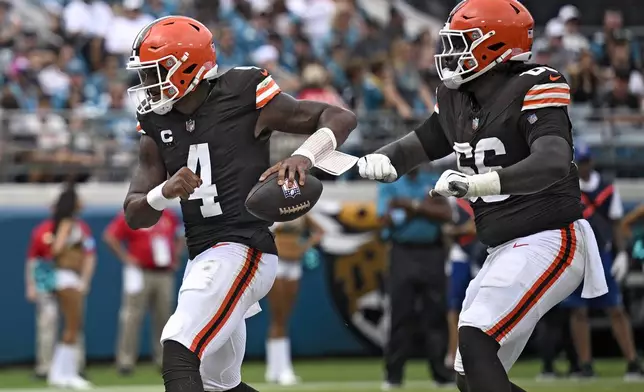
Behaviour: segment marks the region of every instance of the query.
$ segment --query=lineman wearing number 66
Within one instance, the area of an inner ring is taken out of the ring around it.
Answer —
[[[489,254],[481,271],[469,285],[459,319],[459,346],[455,363],[458,387],[462,392],[503,391],[524,391],[509,381],[507,373],[519,356],[540,317],[570,294],[583,282],[583,297],[595,297],[607,292],[601,261],[593,231],[582,216],[577,168],[572,162],[573,152],[571,129],[567,108],[570,101],[570,89],[564,77],[557,71],[549,67],[526,63],[531,57],[534,21],[528,10],[516,0],[465,0],[456,6],[440,33],[444,50],[434,58],[442,83],[437,90],[437,104],[430,118],[407,136],[359,159],[358,166],[362,177],[387,182],[394,181],[419,164],[456,153],[458,170],[444,171],[431,194],[469,199],[475,214],[477,232],[481,241],[489,246]]]
[[[163,329],[163,377],[166,392],[236,391],[249,392],[256,390],[241,381],[241,364],[245,353],[246,332],[245,319],[260,311],[258,301],[268,293],[275,278],[277,266],[277,251],[269,227],[274,223],[257,218],[246,210],[244,200],[257,181],[277,172],[279,185],[295,177],[302,186],[306,180],[306,172],[314,165],[328,171],[345,170],[337,164],[335,148],[343,142],[356,125],[355,115],[343,109],[318,102],[296,100],[282,92],[267,71],[256,67],[238,67],[218,75],[212,34],[203,24],[191,18],[170,16],[152,22],[138,33],[127,68],[138,72],[142,83],[128,90],[137,105],[138,128],[141,134],[139,158],[124,204],[126,221],[134,229],[149,227],[156,223],[164,209],[180,200],[190,258],[179,293],[177,308]],[[269,139],[272,130],[311,135],[293,155],[273,167],[269,167]],[[292,195],[294,185],[284,188],[284,197]],[[356,162],[344,157],[351,167]]]

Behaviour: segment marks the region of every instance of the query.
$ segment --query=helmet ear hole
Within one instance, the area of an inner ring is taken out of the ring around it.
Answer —
[[[183,85],[185,84],[185,80],[180,80],[180,84]]]
[[[190,74],[194,71],[197,66],[198,65],[194,63],[189,66],[182,72],[185,74]]]
[[[488,49],[492,51],[497,51],[506,45],[505,44],[504,42],[499,42],[488,46]]]

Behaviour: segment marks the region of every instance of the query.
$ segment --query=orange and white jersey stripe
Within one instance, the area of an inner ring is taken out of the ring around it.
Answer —
[[[146,133],[141,126],[140,122],[137,122],[136,129],[139,134],[145,135]]]
[[[522,111],[538,109],[548,107],[560,107],[570,105],[570,86],[566,83],[546,83],[534,85],[526,94],[523,101]]]
[[[258,109],[262,108],[272,99],[281,92],[281,90],[277,83],[272,79],[272,76],[268,75],[262,82],[257,85],[256,92],[256,108]]]

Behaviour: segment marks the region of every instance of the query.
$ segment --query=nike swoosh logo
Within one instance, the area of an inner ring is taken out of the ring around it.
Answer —
[[[556,81],[561,78],[561,75],[556,76],[552,75],[549,76],[550,81]]]
[[[513,247],[513,248],[524,247],[522,246],[527,246],[530,244],[521,244],[515,243]]]

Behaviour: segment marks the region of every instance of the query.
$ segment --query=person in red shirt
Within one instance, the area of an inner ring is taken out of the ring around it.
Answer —
[[[38,293],[54,293],[57,308],[40,308],[47,313],[40,316],[51,317],[60,309],[64,322],[61,339],[56,345],[47,377],[50,386],[77,389],[88,389],[92,385],[79,374],[80,354],[77,346],[81,337],[84,314],[85,295],[88,293],[95,266],[95,244],[88,226],[77,217],[81,204],[73,183],[67,185],[55,203],[51,219],[44,222],[33,231],[26,269],[26,290],[27,298],[32,301],[38,300]],[[55,336],[57,329],[54,322],[50,322],[44,336]],[[43,320],[39,320],[40,325],[44,324]]]
[[[184,247],[183,242],[182,227],[176,215],[171,210],[164,210],[160,220],[153,226],[147,229],[133,230],[127,225],[123,213],[119,213],[111,222],[104,232],[104,241],[123,263],[123,294],[121,307],[118,345],[116,362],[121,375],[127,375],[131,373],[136,362],[138,353],[138,337],[142,321],[147,309],[151,309],[152,322],[153,354],[155,363],[161,366],[162,352],[160,342],[162,330],[172,313],[175,289],[175,273],[181,253]]]

